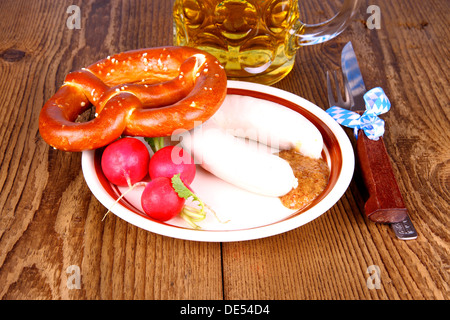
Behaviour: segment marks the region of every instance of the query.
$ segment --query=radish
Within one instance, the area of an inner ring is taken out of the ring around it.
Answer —
[[[167,221],[178,215],[196,229],[202,228],[195,223],[206,219],[206,209],[214,213],[219,222],[224,223],[218,219],[214,211],[203,203],[201,199],[180,179],[180,174],[176,174],[172,178],[160,177],[154,179],[147,183],[141,197],[141,205],[146,215],[152,218],[162,221]],[[197,202],[198,206],[188,205],[185,204],[187,199],[192,199],[192,203]]]
[[[178,196],[177,192],[173,188],[171,179],[167,177],[159,177],[148,182],[142,194],[141,200],[141,204],[144,211],[149,217],[162,221],[166,221],[178,215],[183,209],[185,203],[185,199]]]
[[[134,138],[122,138],[107,146],[103,153],[101,161],[102,169],[106,177],[111,183],[121,186],[128,186],[129,190],[120,196],[115,203],[119,202],[125,195],[137,186],[145,186],[141,196],[141,205],[145,214],[154,219],[162,221],[170,220],[178,214],[194,228],[200,228],[195,222],[203,220],[206,216],[205,206],[189,186],[195,176],[196,170],[194,162],[190,155],[184,150],[177,146],[164,147],[156,151],[151,159],[147,148],[143,142]],[[189,197],[199,206],[188,206],[184,204]],[[149,172],[152,179],[148,182],[142,180]],[[111,207],[103,218],[110,212]]]
[[[101,160],[101,165],[103,172],[108,180],[112,183],[119,186],[129,186],[130,188],[136,183],[140,181],[147,175],[150,157],[147,147],[143,142],[135,138],[125,137],[114,142],[107,146],[104,151]]]
[[[166,146],[159,150],[151,157],[149,165],[149,174],[151,179],[162,177],[172,178],[174,175],[179,174],[183,182],[189,185],[194,179],[196,172],[196,167],[192,158],[186,151],[178,146]]]

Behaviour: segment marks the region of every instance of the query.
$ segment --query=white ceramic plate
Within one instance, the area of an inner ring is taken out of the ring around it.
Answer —
[[[349,139],[338,123],[323,110],[312,103],[294,94],[269,86],[245,82],[228,81],[228,94],[237,94],[270,101],[295,110],[311,121],[322,133],[324,144],[322,155],[327,161],[330,167],[330,179],[328,185],[322,194],[307,207],[299,211],[290,210],[284,207],[278,198],[266,197],[247,192],[223,181],[198,167],[196,176],[191,186],[199,197],[216,212],[217,218],[212,214],[208,214],[206,219],[198,223],[202,228],[199,230],[193,229],[182,219],[178,217],[165,222],[153,220],[143,213],[139,198],[143,188],[138,188],[127,194],[125,198],[115,203],[119,197],[128,188],[119,188],[109,183],[103,175],[100,164],[101,150],[84,151],[82,155],[82,170],[88,186],[98,200],[115,215],[136,226],[154,233],[180,239],[216,242],[241,241],[266,237],[286,232],[299,227],[315,219],[330,209],[341,197],[348,187],[353,175],[354,167],[354,153]]]

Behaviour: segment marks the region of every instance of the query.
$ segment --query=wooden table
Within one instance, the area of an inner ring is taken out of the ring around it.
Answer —
[[[306,225],[282,234],[251,241],[215,243],[180,240],[145,231],[124,221],[112,214],[102,221],[105,210],[86,185],[81,168],[81,154],[53,150],[41,139],[38,129],[38,116],[41,108],[60,86],[66,74],[112,54],[136,48],[172,45],[172,2],[155,0],[99,1],[1,0],[0,5],[0,140],[0,298],[5,299],[223,299],[245,299],[381,299],[449,299],[449,245],[450,159],[449,18],[450,4],[448,0],[410,1],[376,0],[381,12],[380,29],[369,29],[366,22],[370,15],[366,11],[372,1],[363,1],[359,12],[347,30],[339,37],[324,44],[300,49],[293,72],[274,86],[304,97],[322,108],[327,109],[325,71],[339,68],[340,51],[349,40],[353,42],[368,87],[382,86],[392,102],[392,109],[383,117],[387,124],[385,141],[404,200],[419,235],[416,240],[402,241],[396,238],[389,226],[372,223],[363,216],[359,205],[360,193],[354,180],[343,196],[329,211]],[[332,16],[334,1],[312,1],[304,1],[302,14],[313,23]],[[70,5],[78,5],[81,15],[80,29],[69,29],[65,23],[73,11],[66,12]],[[379,287],[375,284],[373,266],[380,268]],[[79,289],[71,279],[76,273],[81,276]]]

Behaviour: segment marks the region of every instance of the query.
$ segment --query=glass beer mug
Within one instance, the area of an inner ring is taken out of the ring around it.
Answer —
[[[257,82],[270,85],[280,80],[290,72],[294,64],[296,50],[301,46],[310,45],[324,42],[333,38],[342,32],[358,8],[359,0],[345,0],[341,10],[335,17],[321,24],[308,25],[299,20],[299,9],[298,0],[175,0],[174,7],[174,45],[190,46],[202,49],[216,56],[226,70],[229,79]]]

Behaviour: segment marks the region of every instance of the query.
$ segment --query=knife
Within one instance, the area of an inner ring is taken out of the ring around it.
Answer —
[[[369,194],[369,197],[365,203],[364,208],[365,215],[372,221],[379,223],[386,223],[391,225],[397,237],[404,240],[417,238],[417,233],[410,219],[397,183],[385,145],[382,137],[375,141],[368,138],[362,129],[358,133],[358,138],[356,142],[356,152],[364,183]],[[350,110],[362,114],[366,109],[363,97],[367,91],[363,79],[352,44],[348,42],[342,52],[341,61],[342,71],[348,83],[349,90],[353,98],[353,103]]]

